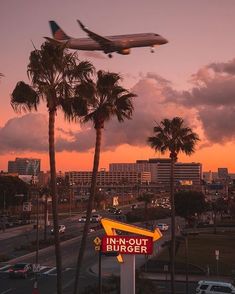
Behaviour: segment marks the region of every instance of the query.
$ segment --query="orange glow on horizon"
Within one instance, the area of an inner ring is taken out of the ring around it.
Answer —
[[[218,167],[227,167],[230,173],[235,171],[234,164],[232,160],[234,151],[234,145],[230,144],[226,144],[226,153],[223,145],[216,145],[198,150],[191,156],[187,156],[183,154],[179,154],[178,161],[181,162],[197,162],[202,163],[202,167],[203,171],[217,171]],[[143,148],[126,145],[122,145],[114,151],[101,152],[99,168],[106,168],[107,171],[109,167],[109,163],[134,163],[137,159],[146,160],[150,158],[167,158],[169,155],[161,155],[160,153],[156,153],[151,148],[147,147]],[[73,152],[62,152],[56,153],[56,171],[73,171],[86,170],[88,171],[92,170],[93,160],[93,151],[85,153]],[[47,153],[35,153],[19,154],[13,154],[0,156],[0,169],[7,170],[7,163],[9,160],[13,160],[17,157],[41,158],[41,170],[45,171],[49,170],[49,158]]]

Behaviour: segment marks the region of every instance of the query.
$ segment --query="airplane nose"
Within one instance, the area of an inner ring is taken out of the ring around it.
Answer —
[[[162,44],[165,44],[169,42],[167,39],[163,38],[163,40]]]

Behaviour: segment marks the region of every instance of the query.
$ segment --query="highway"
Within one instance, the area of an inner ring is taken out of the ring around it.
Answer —
[[[64,293],[72,293],[76,263],[76,259],[81,240],[81,234],[83,225],[77,222],[80,215],[62,221],[61,223],[66,224],[66,234],[77,236],[69,240],[62,242],[61,246],[62,252],[63,281]],[[32,293],[34,278],[32,275],[26,279],[9,279],[7,272],[8,267],[12,264],[19,262],[24,262],[35,263],[35,252],[16,258],[4,264],[0,264],[0,294],[19,294]],[[54,246],[51,246],[39,251],[39,262],[41,266],[41,269],[38,275],[38,281],[39,293],[48,294],[56,293],[56,274],[55,261]],[[97,274],[98,254],[94,249],[93,239],[94,240],[96,236],[103,236],[103,230],[93,232],[89,233],[83,265],[81,271],[81,277],[79,286],[83,289],[89,285],[97,283]],[[112,270],[116,275],[120,271],[116,260],[107,258],[103,264],[104,267],[103,272],[104,276],[111,274]],[[0,241],[6,246],[11,242],[19,245],[19,240],[25,239],[24,232],[20,235],[6,239]],[[169,239],[169,230],[158,244],[158,248],[160,248],[159,243],[160,245],[164,240]],[[116,217],[106,211],[102,213],[102,217]],[[32,239],[35,235],[35,230],[28,232]],[[125,212],[131,209],[130,206],[122,209]],[[142,263],[137,259],[137,266]]]
[[[9,279],[7,271],[11,264],[23,262],[35,263],[35,252],[30,253],[22,256],[17,256],[17,252],[13,248],[22,244],[27,244],[28,242],[36,239],[36,230],[32,228],[34,226],[25,226],[9,230],[5,233],[1,235],[1,253],[10,254],[14,258],[8,262],[0,264],[0,294],[11,293],[9,294],[31,293],[33,285],[34,277],[30,277],[25,280],[21,279]],[[61,243],[63,267],[64,290],[70,292],[73,285],[76,263],[76,259],[80,245],[83,224],[79,223],[78,220],[81,215],[86,215],[85,214],[79,214],[70,218],[61,220],[60,223],[66,225],[66,231],[65,235],[70,236],[75,236],[71,239]],[[54,246],[50,246],[39,251],[39,261],[41,268],[39,275],[38,274],[39,281],[38,285],[41,293],[55,293],[56,277]],[[101,236],[104,230],[101,230],[90,233],[87,242],[86,251],[83,264],[80,283],[83,289],[88,285],[98,282],[95,274],[91,273],[89,270],[98,260],[98,255],[94,248],[93,240],[97,236]],[[102,213],[98,212],[94,212],[93,214],[100,214],[104,217],[115,218],[115,216],[103,210]],[[124,213],[130,209],[130,206],[123,209]],[[40,238],[43,238],[43,230],[40,230]],[[91,224],[91,226],[97,226],[97,224]]]

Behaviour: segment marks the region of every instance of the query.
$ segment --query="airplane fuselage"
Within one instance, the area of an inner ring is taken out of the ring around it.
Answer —
[[[110,36],[102,36],[90,30],[85,26],[78,19],[78,22],[81,28],[90,38],[75,38],[71,37],[64,32],[54,20],[48,22],[51,28],[53,39],[51,38],[45,37],[48,41],[63,44],[70,49],[92,51],[99,50],[105,52],[110,57],[112,57],[112,53],[115,52],[125,55],[129,54],[131,48],[140,47],[152,47],[151,52],[153,52],[153,47],[157,45],[162,45],[168,43],[166,39],[159,35],[154,33],[148,33],[130,34]]]
[[[109,48],[105,48],[106,53],[110,52],[114,52],[120,50],[136,47],[155,46],[164,44],[168,41],[159,35],[152,33],[145,33],[143,34],[135,34],[125,35],[111,36],[107,36],[107,37],[111,42],[112,40],[112,46],[109,46]],[[68,40],[59,41],[66,44],[66,48],[67,47],[71,49],[82,50],[100,50],[104,51],[104,47],[95,41],[89,38],[79,38],[75,39],[72,38]]]

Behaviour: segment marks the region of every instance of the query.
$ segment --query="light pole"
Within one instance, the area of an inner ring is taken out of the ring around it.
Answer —
[[[184,238],[185,244],[185,255],[186,271],[186,292],[184,293],[189,294],[189,259],[188,261],[189,257],[189,252],[188,241],[188,237],[189,235],[193,236],[197,236],[199,234],[197,233],[193,233],[195,232],[190,233],[184,232],[182,234]]]
[[[47,193],[45,193],[44,204],[44,240],[48,239],[47,238],[47,234],[48,218],[48,197]]]
[[[35,263],[36,267],[34,269],[34,279],[33,294],[36,293],[34,294],[38,293],[38,278],[37,274],[38,270],[39,250],[39,193],[40,192],[36,191],[36,248],[35,259]]]
[[[185,237],[185,251],[186,267],[186,294],[190,293],[189,292],[189,281],[188,266],[188,234],[186,234]]]
[[[5,189],[3,192],[3,214],[5,215],[6,208],[6,204],[5,193]]]
[[[71,218],[71,200],[72,196],[71,198],[72,194],[72,186],[70,183],[70,187],[69,200],[69,215]]]

